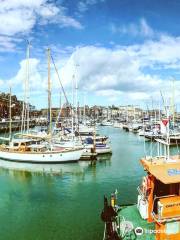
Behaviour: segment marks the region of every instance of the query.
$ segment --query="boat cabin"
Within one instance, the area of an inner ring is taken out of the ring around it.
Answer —
[[[27,139],[15,139],[9,144],[11,145],[5,148],[9,148],[9,150],[22,151],[22,152],[25,151],[38,152],[44,150],[45,146],[45,145],[40,143],[42,142],[41,140]]]
[[[141,160],[141,164],[143,165],[144,169],[147,173],[147,176],[143,178],[141,186],[138,189],[139,194],[138,197],[138,202],[137,206],[141,217],[149,222],[155,222],[155,234],[157,240],[162,240],[166,239],[171,240],[180,240],[180,156],[173,156],[172,158],[167,160],[165,157],[159,157],[148,159],[145,158]]]

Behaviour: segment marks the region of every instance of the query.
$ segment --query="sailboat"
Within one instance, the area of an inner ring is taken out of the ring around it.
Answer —
[[[44,139],[39,136],[33,136],[30,134],[26,137],[22,135],[18,138],[12,138],[11,125],[10,126],[10,140],[8,145],[0,145],[0,158],[5,160],[12,161],[22,162],[41,163],[52,163],[73,162],[79,160],[83,152],[83,148],[79,147],[80,148],[71,148],[61,147],[57,146],[52,143],[52,125],[51,102],[51,90],[50,67],[50,49],[48,49],[48,92],[49,122],[48,136]],[[11,93],[10,95],[10,110],[11,108]],[[10,112],[10,120],[11,118],[11,110]],[[27,61],[28,64],[28,58]],[[28,114],[25,115],[28,116]],[[11,119],[10,122],[11,124]]]

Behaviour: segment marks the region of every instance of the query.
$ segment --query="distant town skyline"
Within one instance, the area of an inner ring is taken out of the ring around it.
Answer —
[[[158,106],[161,91],[168,100],[175,91],[175,103],[179,105],[180,75],[180,21],[179,17],[180,7],[180,2],[176,0],[143,0],[81,0],[77,1],[69,0],[34,0],[4,1],[0,0],[1,7],[0,12],[0,60],[1,64],[0,79],[0,92],[8,92],[9,86],[12,86],[12,91],[18,98],[23,99],[23,85],[26,75],[26,54],[27,40],[31,42],[29,63],[30,69],[30,102],[39,109],[47,107],[47,56],[46,49],[50,47],[62,82],[71,103],[72,76],[78,87],[78,100],[81,105],[85,103],[89,105],[123,105],[132,104],[144,107],[154,101],[154,105]],[[53,106],[59,106],[61,88],[52,64],[51,76],[52,82],[52,96]],[[173,79],[175,87],[173,91]],[[66,101],[62,96],[62,102]]]

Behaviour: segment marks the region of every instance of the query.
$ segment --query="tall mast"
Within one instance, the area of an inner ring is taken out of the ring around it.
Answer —
[[[136,119],[136,115],[135,114],[136,114],[135,109],[135,105],[134,107],[134,123]]]
[[[27,95],[26,99],[26,103],[27,117],[27,132],[29,132],[29,109],[30,111],[29,106],[29,65],[30,49],[30,43],[28,42],[27,50],[27,54],[26,67],[26,97]]]
[[[11,87],[10,86],[9,100],[9,138],[11,142],[12,134],[12,96],[10,95],[12,95],[11,91]]]
[[[172,100],[171,104],[172,112],[172,117],[173,125],[174,127],[175,119],[175,105],[174,101],[175,95],[175,82],[173,78],[172,85]]]
[[[161,131],[161,100],[159,97],[159,112],[158,121],[160,125],[160,133]],[[162,154],[161,149],[161,145],[158,141],[157,143],[158,149],[158,156],[161,156]]]
[[[73,73],[72,80],[72,115],[71,113],[72,117],[72,140],[74,137],[74,75]]]
[[[26,119],[27,121],[27,131],[29,131],[29,60],[30,44],[28,40],[28,43],[26,53],[26,70],[25,72],[26,76],[25,74],[24,89],[24,94],[22,114],[21,125],[21,134],[24,130],[25,132],[26,126]]]
[[[60,112],[62,108],[62,94],[60,90],[60,100],[59,98],[60,103],[59,101],[60,107]]]
[[[75,101],[76,107],[76,123],[78,126],[78,106],[77,93],[78,89],[77,82],[77,77],[75,77],[75,93],[76,99],[75,97],[76,101],[75,99],[76,103]]]
[[[85,99],[85,91],[84,93],[84,105],[83,118],[84,119],[83,123],[85,126],[86,118],[86,112]]]
[[[167,105],[167,115],[168,123],[166,127],[167,127],[167,155],[166,159],[169,160],[170,156],[170,144],[169,133],[170,121],[169,117],[170,119],[169,112],[169,108]]]
[[[128,106],[126,106],[126,122],[130,121],[129,120],[128,115]]]
[[[50,77],[51,73],[50,69],[51,59],[51,55],[50,48],[47,49],[48,61],[48,117],[49,125],[48,132],[50,135],[51,137],[52,131],[52,115],[51,106],[52,108],[51,103],[52,105],[51,100],[51,75]]]
[[[77,71],[76,70],[79,65],[77,64],[75,64],[75,71],[76,71],[74,76],[75,80],[75,107],[76,111],[74,112],[76,112],[75,117],[75,121],[77,129],[78,127],[78,123],[79,125],[78,120],[78,86],[77,77],[77,73],[76,75]]]

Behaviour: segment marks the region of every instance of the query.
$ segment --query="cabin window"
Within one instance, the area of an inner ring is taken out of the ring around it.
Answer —
[[[180,233],[180,222],[178,221],[176,222],[172,222],[166,223],[165,228],[166,234],[169,235],[176,234]]]
[[[13,144],[15,148],[16,147],[18,146],[18,143],[15,143]]]

